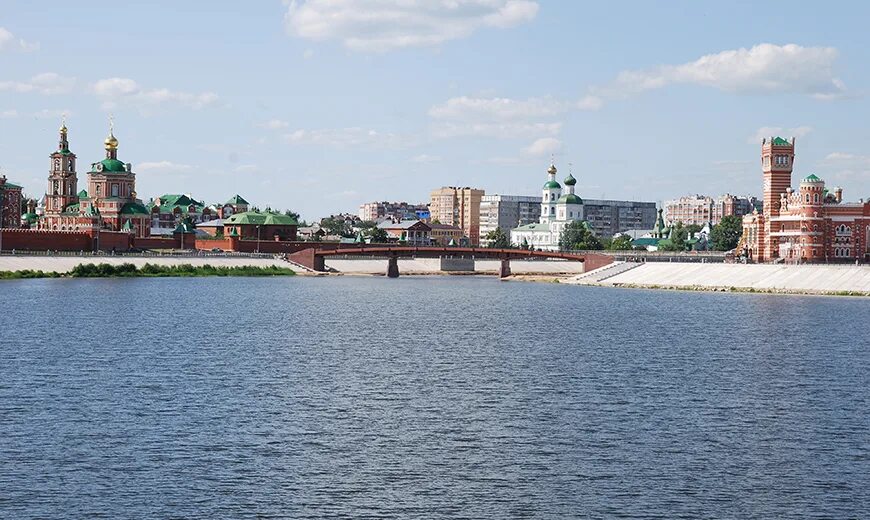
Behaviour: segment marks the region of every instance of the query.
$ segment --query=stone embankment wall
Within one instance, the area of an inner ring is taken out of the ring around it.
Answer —
[[[541,261],[511,260],[511,274],[565,274],[582,273],[584,269],[583,262],[565,261]],[[325,262],[327,267],[349,274],[385,274],[387,267],[387,259],[343,259],[327,257]],[[398,258],[398,265],[400,274],[435,274],[453,272],[458,271],[451,266],[444,269],[440,258]],[[500,266],[500,260],[473,260],[474,272],[482,274],[497,274]]]
[[[790,265],[734,264],[646,263],[636,267],[603,279],[599,285],[674,288],[726,289],[780,292],[831,293],[870,293],[870,265]],[[583,283],[583,277],[577,277],[576,283]]]
[[[217,267],[239,267],[243,266],[264,267],[274,266],[293,269],[291,265],[286,262],[269,258],[229,257],[188,257],[184,256],[174,257],[98,256],[47,256],[5,255],[0,257],[0,271],[40,270],[46,272],[67,273],[79,264],[104,264],[119,265],[125,263],[131,263],[140,268],[147,263],[164,266],[172,266],[186,264],[196,266],[211,265]]]

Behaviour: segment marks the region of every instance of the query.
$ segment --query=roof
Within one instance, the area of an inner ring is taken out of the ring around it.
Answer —
[[[810,174],[801,181],[803,183],[812,183],[823,182],[822,179],[821,179],[814,174]]]
[[[57,154],[65,156],[71,155],[75,155],[68,149],[61,149],[56,151],[51,155],[55,155]]]
[[[224,224],[222,219],[215,219],[213,220],[212,220],[196,224],[198,225],[196,226],[200,228],[207,227],[212,227],[216,228],[219,227],[223,227]]]
[[[565,178],[563,182],[567,186],[571,186],[576,185],[576,179],[569,173],[568,177]]]
[[[249,211],[247,212],[237,213],[223,220],[224,225],[290,225],[295,226],[299,223],[292,217],[270,212],[259,212]]]
[[[557,201],[557,203],[572,204],[581,204],[583,203],[582,199],[578,196],[574,194],[565,194],[560,197]]]
[[[525,225],[515,228],[516,231],[549,231],[550,229],[548,224],[538,223],[533,223]]]
[[[174,213],[177,208],[182,213],[188,213],[190,206],[194,206],[196,212],[202,212],[204,208],[204,203],[198,201],[184,194],[165,194],[157,198],[155,202],[148,205],[152,208],[157,207],[160,213]]]
[[[788,145],[790,144],[788,140],[778,136],[774,138],[771,141],[773,145]]]
[[[96,164],[102,164],[103,172],[116,173],[126,173],[126,168],[125,164],[120,161],[116,159],[104,159],[98,163],[94,163],[94,169],[92,169],[92,172],[96,172]]]
[[[36,222],[39,218],[37,214],[35,213],[25,213],[21,215],[21,220],[30,223]]]
[[[415,225],[419,224],[427,228],[431,229],[428,225],[423,222],[419,220],[404,220],[398,223],[394,223],[390,221],[385,221],[379,224],[378,223],[378,228],[385,229],[409,229]]]
[[[456,226],[447,224],[435,223],[431,223],[427,225],[429,225],[430,229],[435,230],[446,230],[457,231],[461,232],[463,230]]]
[[[649,237],[643,237],[635,239],[631,242],[632,246],[656,246],[664,239],[660,239]]]
[[[6,181],[1,187],[0,185],[0,189],[10,188],[15,189],[22,189],[22,186],[17,185],[13,183]]]
[[[122,214],[133,215],[139,214],[144,215],[148,215],[149,213],[147,209],[142,204],[134,202],[128,202],[122,206],[120,213]]]
[[[543,189],[559,189],[562,187],[561,186],[557,181],[553,180],[554,181],[549,181],[544,184]]]
[[[180,222],[177,227],[173,231],[173,233],[194,233],[195,228],[193,224],[186,220]]]
[[[70,204],[65,207],[62,212],[62,214],[66,214],[77,215],[80,213],[80,204],[78,203],[73,203],[75,204]]]
[[[82,190],[76,195],[80,198],[87,198],[88,196],[88,194],[86,190]]]
[[[248,205],[249,203],[243,198],[240,195],[236,194],[227,201],[226,204],[233,205]]]

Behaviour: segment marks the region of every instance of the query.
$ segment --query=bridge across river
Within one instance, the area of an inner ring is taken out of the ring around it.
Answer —
[[[388,261],[386,276],[391,277],[399,277],[398,258],[407,257],[435,258],[440,257],[461,257],[500,260],[499,276],[503,278],[511,275],[510,264],[511,259],[554,259],[581,262],[584,264],[584,272],[610,264],[614,260],[611,256],[594,253],[578,253],[543,251],[532,251],[520,249],[503,249],[464,247],[422,246],[421,247],[409,246],[375,245],[339,247],[335,248],[320,248],[315,246],[297,251],[287,256],[292,261],[315,271],[326,271],[325,261],[326,257],[385,257]]]

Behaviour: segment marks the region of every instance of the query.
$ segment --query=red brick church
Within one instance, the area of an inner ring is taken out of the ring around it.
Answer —
[[[796,190],[792,186],[792,174],[795,156],[795,139],[789,141],[780,137],[763,139],[761,157],[764,182],[763,189],[763,213],[754,212],[743,217],[743,235],[736,253],[742,253],[755,262],[782,262],[795,263],[840,261],[845,262],[870,261],[870,201],[844,203],[842,188],[827,189],[824,181],[812,173],[801,180]]]

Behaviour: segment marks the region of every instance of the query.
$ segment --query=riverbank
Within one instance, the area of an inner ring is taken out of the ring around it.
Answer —
[[[870,265],[793,265],[686,263],[653,262],[637,264],[618,262],[598,270],[561,280],[569,284],[632,288],[661,289],[699,291],[850,296],[870,296]]]
[[[264,267],[250,266],[213,266],[208,264],[200,266],[185,264],[166,266],[147,263],[140,268],[131,263],[124,263],[119,265],[86,263],[77,265],[67,273],[36,270],[0,271],[0,280],[50,278],[124,278],[147,277],[224,277],[228,276],[245,277],[278,276],[292,276],[296,274],[293,270],[285,267],[271,266]]]

